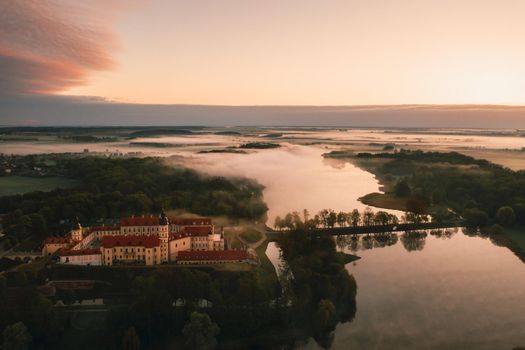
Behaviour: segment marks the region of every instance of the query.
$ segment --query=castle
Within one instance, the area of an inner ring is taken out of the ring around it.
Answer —
[[[118,225],[91,227],[82,227],[77,218],[67,237],[49,237],[44,243],[42,252],[43,256],[58,254],[60,263],[78,265],[100,265],[111,266],[117,264],[129,264],[152,265],[164,264],[174,262],[181,264],[209,264],[244,261],[248,259],[247,251],[227,250],[223,229],[217,234],[210,218],[169,218],[163,210],[159,216],[146,216],[121,218]]]

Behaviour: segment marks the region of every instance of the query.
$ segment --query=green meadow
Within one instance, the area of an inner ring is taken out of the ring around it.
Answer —
[[[76,186],[79,182],[75,180],[62,177],[38,177],[16,176],[5,176],[0,178],[0,196],[4,196],[20,194],[36,191],[50,191],[57,188],[70,188]]]

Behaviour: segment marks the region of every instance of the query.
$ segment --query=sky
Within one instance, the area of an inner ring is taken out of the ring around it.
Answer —
[[[363,106],[417,105],[407,111],[418,124],[428,120],[433,125],[455,122],[463,105],[525,105],[525,0],[336,0],[329,1],[291,0],[191,0],[124,1],[21,0],[17,1],[0,1],[0,75],[0,124],[107,123],[140,123],[140,112],[149,111],[142,123],[182,123],[180,114],[189,112],[183,105],[219,105],[216,110],[195,108],[191,113],[200,122],[221,123],[211,119],[216,112],[236,111],[236,117],[223,115],[223,122],[267,124],[268,120],[282,124],[299,123],[302,109],[294,109],[293,118],[287,117],[291,109],[253,108],[249,116],[242,117],[244,109],[232,106],[353,106],[331,118],[327,108],[318,122],[351,124],[359,120],[352,117],[365,114]],[[523,108],[478,107],[480,125],[488,125],[491,118],[509,119],[512,127],[524,127]],[[468,121],[475,120],[473,109],[467,106]],[[385,119],[391,109],[381,108],[381,114]],[[439,109],[437,115],[435,105],[456,106]],[[263,114],[278,111],[266,119]],[[398,106],[393,111],[408,110]]]

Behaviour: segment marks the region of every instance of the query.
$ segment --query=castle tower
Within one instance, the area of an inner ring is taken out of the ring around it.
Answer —
[[[72,241],[76,242],[80,242],[82,239],[82,227],[79,221],[78,217],[75,217],[72,224],[70,233]]]
[[[169,262],[169,221],[164,210],[162,210],[159,219],[159,229],[160,251],[161,249],[160,256],[161,262]]]

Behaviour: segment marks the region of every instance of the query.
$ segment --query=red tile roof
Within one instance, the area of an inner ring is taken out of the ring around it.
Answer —
[[[61,237],[55,236],[57,237],[47,237],[44,242],[46,244],[65,244],[69,243],[69,239],[65,237]]]
[[[189,236],[206,236],[212,233],[212,231],[211,227],[193,226],[187,226],[183,228],[182,232]]]
[[[114,231],[118,231],[120,230],[120,226],[116,225],[112,225],[110,226],[99,226],[89,227],[89,231],[91,232],[98,231],[107,231],[111,230]]]
[[[100,250],[98,249],[82,249],[78,250],[61,250],[59,253],[60,256],[68,256],[85,255],[89,255],[100,254]]]
[[[177,256],[177,260],[182,261],[197,261],[216,260],[220,261],[223,260],[244,260],[248,258],[248,255],[246,251],[236,250],[226,250],[222,251],[180,251]]]
[[[93,280],[54,280],[56,281],[52,281],[48,282],[48,285],[52,285],[58,289],[91,289],[95,286],[95,281]]]
[[[187,237],[189,237],[189,235],[181,231],[182,232],[169,232],[169,240],[179,239]]]
[[[213,221],[209,218],[203,217],[187,218],[169,217],[169,221],[171,224],[175,224],[181,226],[203,225],[211,225]]]
[[[120,222],[120,226],[155,226],[159,225],[159,217],[157,216],[143,216],[145,217],[139,216],[141,217],[135,217],[121,218]]]
[[[101,246],[105,248],[122,247],[130,246],[150,248],[156,247],[160,245],[160,241],[158,236],[136,235],[117,235],[115,236],[106,236],[102,237]]]

